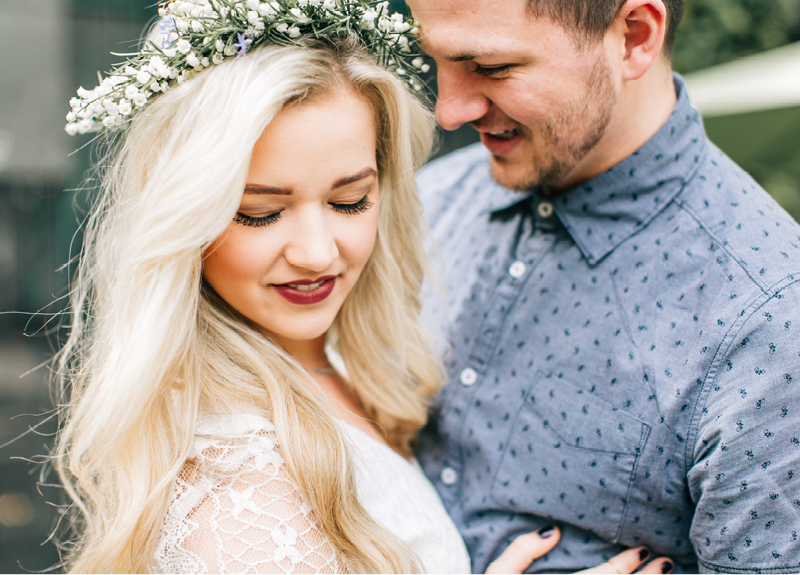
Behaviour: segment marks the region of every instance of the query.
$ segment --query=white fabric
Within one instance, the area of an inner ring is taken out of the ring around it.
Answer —
[[[193,455],[197,467],[186,464],[179,474],[162,528],[155,569],[167,573],[346,573],[346,564],[320,530],[312,513],[288,475],[272,423],[256,414],[204,418],[198,425]],[[425,477],[416,461],[409,461],[360,430],[342,422],[341,428],[350,446],[356,466],[357,487],[360,501],[373,518],[412,546],[428,572],[449,573],[469,573],[470,563],[464,544],[432,486]]]

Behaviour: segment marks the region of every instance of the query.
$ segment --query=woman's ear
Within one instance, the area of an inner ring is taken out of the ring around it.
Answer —
[[[623,6],[615,19],[609,32],[612,40],[617,47],[620,59],[619,63],[622,76],[624,80],[636,80],[644,75],[661,53],[668,23],[667,10],[662,0],[628,0]]]

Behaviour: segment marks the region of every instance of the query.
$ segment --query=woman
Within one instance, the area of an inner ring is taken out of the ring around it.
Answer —
[[[433,490],[411,458],[414,433],[425,423],[427,401],[439,386],[439,363],[417,314],[424,267],[422,220],[412,178],[431,147],[432,117],[399,80],[410,76],[403,59],[410,24],[387,14],[383,5],[310,1],[288,3],[197,1],[166,4],[160,26],[142,53],[92,92],[80,90],[69,117],[71,134],[109,127],[118,138],[103,168],[101,192],[89,218],[72,300],[72,331],[59,359],[63,392],[70,391],[55,462],[73,502],[78,536],[70,544],[66,565],[74,572],[369,572],[468,571],[469,561],[464,546]],[[556,543],[547,533],[522,537],[507,555],[523,566]],[[375,57],[396,73],[375,65]]]

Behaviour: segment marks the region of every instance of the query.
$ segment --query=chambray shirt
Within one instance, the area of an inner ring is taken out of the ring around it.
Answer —
[[[677,561],[676,571],[798,573],[800,567],[800,227],[745,173],[707,140],[699,115],[689,104],[682,81],[675,77],[678,103],[667,123],[635,153],[600,176],[556,197],[508,191],[491,180],[487,150],[476,145],[429,164],[418,181],[439,251],[439,277],[447,297],[429,289],[426,320],[447,341],[447,383],[436,399],[430,423],[420,438],[419,458],[467,543],[475,572],[483,572],[515,536],[554,523],[562,529],[562,541],[547,557],[532,564],[531,571],[571,571],[597,565],[630,546],[644,545]]]

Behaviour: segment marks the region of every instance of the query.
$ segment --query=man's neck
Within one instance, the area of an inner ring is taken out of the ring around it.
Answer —
[[[659,59],[642,78],[626,83],[621,90],[610,121],[600,141],[557,186],[554,186],[547,191],[554,195],[572,188],[599,175],[624,160],[648,141],[667,121],[675,107],[677,100],[670,63],[663,58]]]

